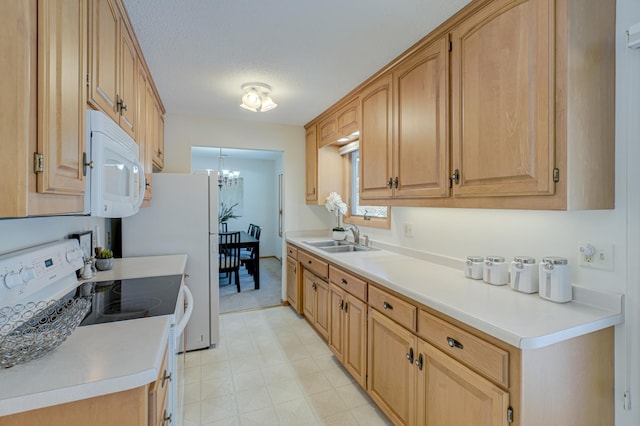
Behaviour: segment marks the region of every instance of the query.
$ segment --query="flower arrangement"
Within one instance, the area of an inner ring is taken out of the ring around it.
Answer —
[[[218,217],[218,222],[220,223],[224,223],[228,221],[230,219],[235,219],[239,217],[234,212],[234,208],[239,205],[236,203],[230,206],[225,205],[223,201],[220,206]]]
[[[336,225],[333,229],[333,231],[345,231],[345,229],[341,226],[340,221],[340,216],[347,213],[347,204],[343,202],[340,195],[335,192],[331,192],[325,201],[325,205],[328,211],[333,212],[336,217]]]

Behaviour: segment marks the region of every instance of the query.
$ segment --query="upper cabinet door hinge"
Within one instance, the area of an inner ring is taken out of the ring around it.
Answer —
[[[513,408],[511,407],[509,407],[507,411],[507,419],[508,423],[513,423]]]
[[[448,50],[450,53],[452,50],[452,43],[453,42],[449,41]]]
[[[44,155],[36,152],[34,152],[34,160],[33,169],[35,174],[39,173],[44,172]]]
[[[556,183],[560,182],[559,181],[559,170],[558,168],[554,168],[553,173],[553,181]]]

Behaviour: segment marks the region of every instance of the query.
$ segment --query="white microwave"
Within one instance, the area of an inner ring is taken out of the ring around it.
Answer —
[[[130,216],[137,213],[144,197],[145,187],[144,171],[139,159],[139,149],[137,143],[107,115],[99,111],[87,110],[87,151],[89,155],[87,179],[87,186],[85,194],[85,213],[94,216],[112,218],[120,218]]]

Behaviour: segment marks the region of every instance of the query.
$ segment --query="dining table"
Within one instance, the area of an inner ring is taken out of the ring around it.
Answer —
[[[254,283],[254,287],[257,291],[260,287],[259,245],[259,240],[245,231],[229,231],[221,234],[240,232],[240,240],[238,244],[239,248],[247,248],[252,249],[255,253],[255,259],[256,259],[254,272],[253,273]]]

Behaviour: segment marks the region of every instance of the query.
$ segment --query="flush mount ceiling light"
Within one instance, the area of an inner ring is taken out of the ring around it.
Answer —
[[[277,105],[270,97],[271,88],[269,85],[262,83],[255,82],[253,83],[246,83],[241,86],[243,93],[241,107],[254,112],[265,112],[277,107]]]

